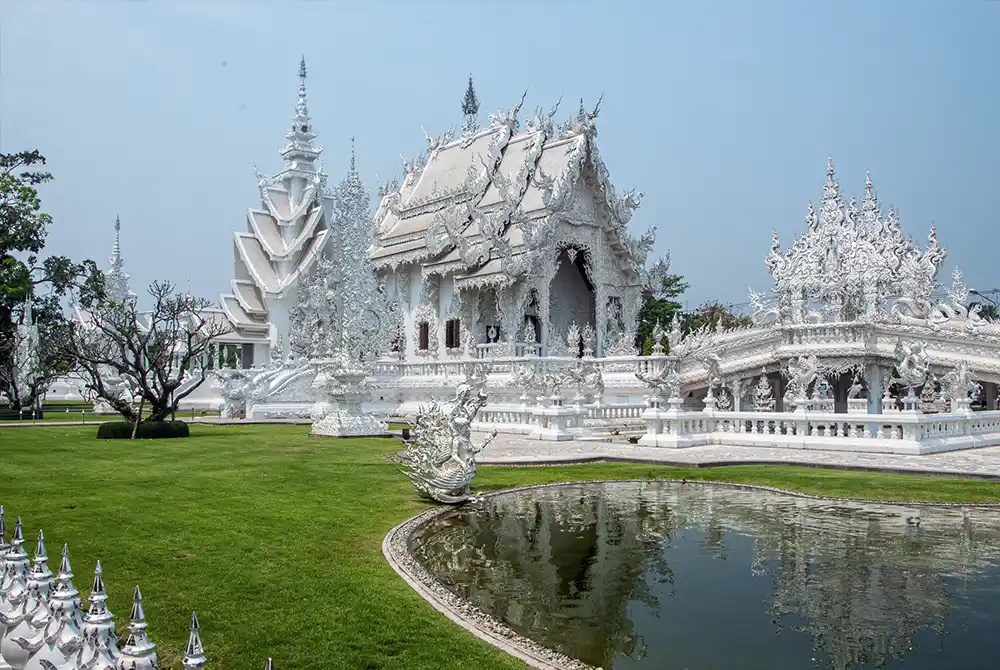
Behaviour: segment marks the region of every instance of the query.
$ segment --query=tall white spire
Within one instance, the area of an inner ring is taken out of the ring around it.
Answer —
[[[289,142],[280,153],[285,162],[284,171],[295,170],[305,172],[316,172],[314,162],[323,150],[314,146],[313,141],[316,137],[312,127],[307,105],[306,82],[306,65],[304,55],[300,62],[298,75],[300,80],[298,97],[291,127],[285,135]]]
[[[115,235],[112,253],[109,259],[109,269],[104,274],[107,294],[107,298],[117,301],[123,301],[129,294],[129,276],[124,270],[124,260],[121,253],[120,234],[121,225],[120,219],[117,215],[114,226]]]

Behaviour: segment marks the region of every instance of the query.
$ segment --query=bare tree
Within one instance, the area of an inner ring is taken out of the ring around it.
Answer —
[[[181,401],[199,387],[210,375],[206,357],[215,350],[213,342],[230,330],[228,323],[204,312],[212,304],[204,299],[174,292],[174,286],[168,282],[155,282],[147,289],[154,305],[150,311],[139,311],[137,297],[130,296],[120,300],[103,300],[94,305],[82,322],[74,324],[65,342],[66,357],[85,384],[86,392],[91,398],[104,400],[130,423],[140,419],[132,403],[136,397],[148,410],[146,421],[161,421],[172,415]]]

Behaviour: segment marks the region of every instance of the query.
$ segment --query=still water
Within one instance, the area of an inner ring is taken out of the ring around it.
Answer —
[[[692,483],[626,482],[559,486],[504,494],[446,512],[411,536],[410,549],[428,571],[453,591],[522,634],[558,651],[607,670],[655,669],[901,668],[973,670],[1000,666],[1000,510],[818,502],[774,493]]]

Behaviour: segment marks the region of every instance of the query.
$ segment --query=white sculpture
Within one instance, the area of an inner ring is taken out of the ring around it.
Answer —
[[[881,313],[888,298],[895,295],[905,296],[898,309],[918,309],[932,294],[946,251],[939,245],[933,225],[926,249],[921,250],[900,230],[898,213],[891,209],[885,219],[868,175],[861,211],[843,202],[830,158],[821,209],[818,214],[810,204],[806,218],[806,232],[783,253],[776,232],[766,264],[774,280],[775,306],[769,305],[760,294],[750,292],[755,325],[764,325],[787,320],[794,323],[824,321],[823,312],[834,321],[846,321],[871,317]]]
[[[17,518],[10,545],[4,543],[4,507],[0,506],[0,635],[0,668],[7,670],[159,670],[156,646],[147,638],[147,627],[140,590],[135,588],[130,620],[119,642],[112,613],[108,610],[101,563],[97,561],[88,607],[84,609],[72,580],[73,575],[68,556],[68,546],[64,545],[57,574],[53,575],[48,568],[43,535],[40,531],[33,565],[24,549],[21,518]],[[202,670],[206,663],[196,614],[192,613],[188,641],[181,665],[187,670]]]
[[[929,360],[924,343],[912,342],[904,344],[902,341],[898,341],[894,351],[896,358],[896,368],[900,383],[909,389],[907,401],[912,401],[912,405],[916,407],[916,390],[926,382],[929,369]]]
[[[754,390],[754,410],[760,412],[770,412],[774,410],[776,403],[770,381],[768,379],[766,369],[762,369],[759,378],[758,382]]]
[[[788,393],[797,405],[804,407],[807,402],[809,389],[819,374],[819,363],[817,357],[813,354],[790,360],[785,371],[789,381]]]
[[[484,389],[486,380],[484,375],[467,378],[457,389],[453,400],[447,408],[435,402],[419,412],[413,425],[412,441],[404,460],[409,469],[401,471],[409,477],[420,494],[441,503],[454,504],[465,502],[471,499],[470,485],[475,475],[475,455],[489,444],[495,436],[495,432],[477,447],[471,442],[471,425],[477,413],[487,403],[487,395]]]

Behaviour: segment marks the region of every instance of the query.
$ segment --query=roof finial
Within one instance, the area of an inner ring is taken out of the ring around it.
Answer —
[[[353,136],[350,138],[351,142],[350,169],[350,174],[356,174],[356,167],[355,144],[355,139]]]
[[[828,156],[828,165],[827,170],[828,182],[834,182],[835,172],[832,156]]]
[[[191,619],[189,636],[185,654],[182,660],[182,665],[186,668],[193,670],[200,670],[206,663],[206,659],[204,655],[203,646],[200,637],[200,630],[198,620],[195,612],[192,612]]]
[[[307,73],[306,62],[303,54],[301,57],[298,75],[302,81],[302,85],[304,86],[304,81],[307,77]]]

